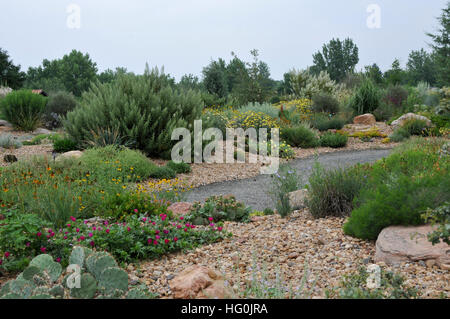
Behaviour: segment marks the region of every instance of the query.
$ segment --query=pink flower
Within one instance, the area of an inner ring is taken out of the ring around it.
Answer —
[[[97,228],[94,226],[91,228],[95,231]]]
[[[67,227],[70,228],[71,226],[70,222],[69,224],[68,222]]]
[[[177,229],[181,229],[182,226],[181,225],[177,225]]]
[[[52,233],[53,232],[51,228],[50,230],[49,228],[48,233]]]
[[[87,224],[89,222],[86,220],[84,220],[84,224]]]
[[[68,232],[63,233],[66,234],[66,235],[70,233]]]
[[[5,258],[7,258],[11,255],[10,254],[9,252],[5,252],[4,254]]]
[[[153,242],[154,245],[157,245],[158,243],[157,239],[156,241],[155,239]]]
[[[214,223],[210,223],[210,226],[213,227],[214,227],[215,224]]]
[[[168,239],[166,239],[164,240],[167,245],[170,241],[169,239]]]
[[[45,253],[46,251],[46,247],[41,247],[41,249],[40,249],[42,253]]]
[[[76,228],[76,231],[77,233],[81,231],[80,230],[79,228]]]
[[[214,218],[210,217],[207,219],[212,222],[214,220],[212,219]]]
[[[190,227],[191,225],[188,223],[186,223],[186,227]]]
[[[127,230],[128,232],[132,230],[131,229],[130,227],[127,227]]]
[[[147,240],[148,244],[151,244],[152,243],[152,239],[150,238]]]
[[[138,213],[138,209],[134,209],[134,212],[137,213]]]
[[[155,236],[156,239],[160,239],[160,236],[158,235]]]
[[[191,225],[190,228],[193,229],[197,227],[195,225]]]
[[[72,216],[70,218],[74,223],[76,220],[76,218]]]
[[[142,221],[145,222],[147,221],[147,218],[142,218]]]
[[[93,233],[89,233],[88,235],[90,238],[93,237]]]
[[[56,262],[58,262],[58,264],[61,260],[61,258],[59,256],[57,259],[56,257]]]
[[[160,232],[161,231],[157,230],[156,229],[155,234],[159,234]]]
[[[80,238],[81,241],[85,240],[85,238],[86,237],[82,236]]]
[[[105,232],[109,234],[110,233],[110,229],[106,229]]]
[[[186,228],[184,228],[184,231],[187,232],[189,230]]]
[[[170,232],[167,230],[163,230],[164,234],[168,234]]]
[[[152,225],[156,225],[156,223],[154,222],[152,222]]]
[[[108,221],[104,221],[104,225],[108,225]]]
[[[95,244],[94,240],[93,242],[92,240],[89,244],[91,244],[89,245],[93,247]]]
[[[184,217],[182,216],[178,219],[183,220],[184,220]]]
[[[30,247],[31,243],[29,242],[27,242],[26,245],[26,247]]]
[[[4,260],[0,259],[0,265],[2,265],[3,261]]]
[[[218,231],[222,231],[223,227],[219,226],[217,229]]]
[[[173,242],[175,242],[179,241],[178,240],[177,236],[176,238],[175,236],[173,240],[175,241]]]
[[[66,236],[64,236],[64,239],[68,239],[68,237]]]

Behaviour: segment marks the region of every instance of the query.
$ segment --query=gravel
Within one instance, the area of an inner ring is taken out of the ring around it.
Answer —
[[[235,196],[237,200],[242,202],[256,210],[263,210],[266,208],[275,208],[274,203],[268,195],[268,191],[271,183],[271,175],[260,175],[251,178],[208,184],[210,185],[201,186],[190,191],[186,195],[186,200],[191,202],[198,201],[203,201],[207,198],[214,195],[227,195],[231,194]],[[371,149],[373,150],[351,151],[344,151],[324,154],[302,159],[296,159],[289,162],[292,167],[296,169],[301,181],[302,186],[306,183],[316,160],[327,169],[339,167],[345,167],[361,163],[373,162],[387,156],[391,151],[387,149]]]

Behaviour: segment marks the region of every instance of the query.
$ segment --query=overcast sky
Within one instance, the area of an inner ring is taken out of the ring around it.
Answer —
[[[291,68],[304,68],[312,63],[312,54],[334,37],[351,37],[360,49],[358,69],[376,62],[384,70],[390,66],[395,58],[400,58],[402,65],[406,63],[409,51],[427,47],[429,39],[424,33],[438,29],[437,19],[448,0],[235,0],[20,0],[0,0],[0,47],[7,50],[15,63],[21,64],[23,70],[41,64],[44,58],[50,59],[59,58],[73,49],[88,52],[101,70],[120,66],[141,74],[147,61],[151,66],[164,66],[166,71],[178,79],[184,74],[200,75],[203,66],[207,65],[211,59],[222,57],[229,61],[231,50],[244,60],[250,60],[249,51],[254,48],[260,50],[260,58],[269,65],[273,78],[278,79]],[[370,4],[377,4],[380,9],[380,28],[368,28],[367,21],[369,15],[367,9]],[[76,4],[80,10],[80,28],[72,28],[77,21],[74,10],[67,14],[69,4]]]

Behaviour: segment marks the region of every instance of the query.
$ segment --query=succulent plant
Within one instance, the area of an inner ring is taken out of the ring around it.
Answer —
[[[32,281],[34,276],[41,273],[41,269],[36,266],[28,266],[23,272],[23,278],[27,280]]]
[[[105,289],[108,293],[115,290],[119,290],[125,293],[128,289],[128,274],[123,270],[119,268],[115,267],[109,267],[104,270],[101,274],[99,280],[99,284],[101,288]]]
[[[59,278],[62,272],[62,267],[59,263],[55,262],[51,256],[46,254],[42,254],[37,256],[30,262],[30,266],[35,266],[49,275],[50,279],[54,282]]]
[[[72,288],[70,292],[70,295],[75,298],[86,299],[93,299],[97,291],[97,282],[94,277],[90,274],[89,273],[85,273],[81,275],[80,284],[80,288]]]
[[[76,264],[80,266],[82,268],[84,267],[85,259],[85,249],[84,251],[83,247],[77,246],[75,247],[74,247],[69,258],[69,264]]]
[[[112,256],[110,255],[105,255],[96,259],[93,269],[91,272],[95,277],[98,281],[100,279],[101,275],[105,269],[110,268],[117,268],[118,266],[116,262]]]

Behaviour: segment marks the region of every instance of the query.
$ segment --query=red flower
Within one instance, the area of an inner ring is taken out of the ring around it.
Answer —
[[[154,240],[153,243],[155,245],[159,244],[158,243],[158,241]]]
[[[186,233],[188,229],[186,228],[184,228],[184,230]]]
[[[8,258],[10,255],[10,253],[9,252],[5,252],[4,256],[6,257],[4,258]]]
[[[82,236],[80,238],[81,241],[85,240],[85,238],[86,237]]]
[[[58,262],[58,264],[61,260],[61,258],[59,256],[57,259],[56,257],[56,262]]]
[[[69,227],[70,229],[71,225],[70,222],[69,224],[68,222],[67,227]]]
[[[171,241],[169,239],[165,239],[165,243],[167,244]]]
[[[38,232],[37,235],[39,237],[43,234],[40,232]]]
[[[182,216],[178,219],[183,220],[185,218]]]
[[[41,249],[40,249],[42,253],[45,253],[46,251],[46,247],[41,247]]]
[[[212,222],[214,220],[212,219],[214,218],[210,217],[207,219]]]
[[[81,231],[80,230],[79,228],[76,228],[76,231],[77,233]]]
[[[94,241],[92,241],[88,244],[91,244],[89,245],[93,247],[95,245]]]
[[[70,219],[75,222],[76,220],[76,218],[72,216],[71,215]]]
[[[175,241],[173,242],[175,242],[179,241],[178,240],[177,236],[176,238],[175,236],[173,240]]]
[[[223,227],[219,226],[217,229],[218,231],[222,231]]]
[[[110,233],[110,229],[106,229],[105,232],[109,234]]]

